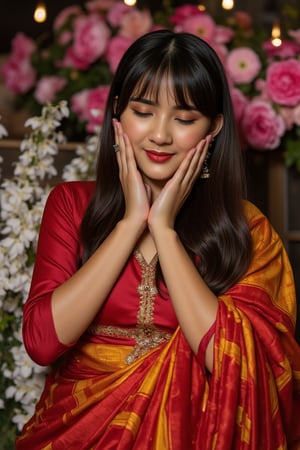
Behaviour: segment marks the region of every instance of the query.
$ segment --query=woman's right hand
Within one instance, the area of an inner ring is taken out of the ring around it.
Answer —
[[[147,224],[147,220],[150,208],[149,198],[150,194],[147,190],[140,173],[137,167],[132,146],[128,137],[123,131],[121,123],[115,119],[113,119],[113,123],[115,134],[115,143],[119,146],[119,150],[116,152],[116,156],[119,168],[119,176],[122,187],[125,200],[125,212],[124,219],[129,219],[142,226],[145,228]]]

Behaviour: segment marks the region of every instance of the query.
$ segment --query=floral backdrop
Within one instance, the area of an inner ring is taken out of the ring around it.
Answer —
[[[279,46],[273,45],[270,38],[272,31],[254,25],[251,17],[243,11],[235,11],[216,18],[188,3],[172,10],[169,1],[162,2],[163,10],[153,15],[146,9],[140,10],[135,7],[126,6],[122,1],[106,0],[95,0],[86,2],[85,7],[73,6],[63,9],[54,21],[51,35],[41,37],[36,41],[20,32],[13,39],[11,53],[1,70],[6,86],[17,95],[17,105],[25,107],[36,115],[47,101],[69,100],[70,117],[64,121],[64,131],[69,138],[78,140],[94,130],[95,126],[101,125],[110,81],[124,52],[135,39],[149,31],[164,27],[179,31],[185,31],[196,34],[206,40],[216,51],[224,64],[230,85],[243,148],[251,148],[257,150],[273,150],[278,148],[283,149],[287,165],[295,164],[300,171],[300,37],[299,21],[300,12],[289,9],[289,23]]]
[[[27,297],[35,255],[40,220],[45,202],[50,189],[49,179],[56,175],[55,160],[60,145],[67,140],[80,139],[83,143],[77,146],[75,157],[63,170],[62,179],[69,180],[93,178],[95,154],[110,82],[123,53],[135,39],[148,31],[164,27],[197,34],[211,44],[221,58],[228,76],[242,148],[263,151],[281,149],[288,166],[295,164],[300,171],[300,29],[288,28],[281,45],[277,48],[271,43],[269,30],[255,27],[248,13],[238,11],[216,18],[192,5],[186,4],[173,10],[165,0],[165,9],[153,16],[149,11],[126,6],[122,2],[110,0],[96,0],[86,3],[85,9],[75,6],[63,9],[54,22],[51,36],[34,40],[20,31],[13,40],[11,53],[0,70],[6,85],[16,96],[16,105],[27,108],[33,115],[25,124],[30,130],[21,142],[19,158],[15,165],[13,178],[1,180],[0,241],[0,429],[0,449],[12,449],[15,436],[32,413],[34,405],[40,394],[47,369],[34,364],[27,355],[23,346],[21,332],[22,306]],[[7,137],[7,132],[0,122],[0,138]]]

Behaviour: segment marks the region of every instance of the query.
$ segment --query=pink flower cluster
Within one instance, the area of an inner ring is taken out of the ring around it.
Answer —
[[[105,107],[109,91],[109,86],[99,86],[98,88],[87,90],[89,89],[85,89],[73,95],[71,99],[71,108],[78,116],[80,120],[87,123],[86,130],[90,133],[96,132],[98,127],[103,123]]]
[[[73,6],[63,9],[53,22],[53,29],[56,48],[64,49],[62,57],[53,61],[53,73],[39,76],[38,72],[39,68],[32,65],[32,54],[38,50],[34,41],[22,33],[18,33],[12,43],[12,51],[10,56],[3,66],[1,72],[7,86],[16,94],[25,94],[29,91],[38,104],[52,102],[69,87],[70,93],[69,97],[71,110],[77,115],[80,121],[86,122],[86,129],[89,133],[95,131],[95,127],[101,125],[103,118],[103,112],[107,98],[109,82],[123,54],[133,41],[153,28],[153,18],[148,10],[141,11],[136,8],[127,6],[122,1],[106,0],[95,0],[87,2],[85,12],[80,6]],[[101,84],[101,73],[96,72],[89,86],[89,71],[96,67],[104,66],[105,76],[105,83]],[[52,49],[47,49],[42,51],[45,60],[49,59]],[[72,86],[78,80],[78,90],[72,93]]]
[[[94,0],[86,3],[84,11],[80,6],[73,6],[63,9],[53,23],[54,43],[46,48],[38,48],[36,43],[22,33],[18,33],[12,43],[12,52],[2,69],[2,74],[7,87],[20,96],[30,96],[40,105],[64,98],[70,101],[71,110],[80,123],[84,123],[88,133],[94,132],[97,127],[101,126],[111,78],[123,54],[135,39],[150,31],[166,26],[155,22],[149,11],[127,6],[122,1],[112,0]],[[269,150],[278,148],[289,133],[300,134],[300,30],[288,30],[288,36],[279,47],[275,47],[267,38],[259,44],[252,38],[254,34],[252,19],[246,12],[237,11],[224,23],[218,24],[210,14],[200,10],[196,5],[186,4],[175,9],[167,20],[174,31],[192,33],[207,41],[215,50],[223,63],[228,79],[233,101],[236,120],[243,148],[249,147],[260,150]],[[44,62],[49,69],[49,73],[45,73]]]
[[[184,5],[178,8],[170,20],[175,26],[175,31],[186,31],[198,35],[209,43],[215,50],[221,59],[225,68],[231,90],[237,124],[243,148],[251,147],[258,150],[271,150],[280,146],[283,135],[294,127],[300,127],[300,30],[289,31],[292,41],[284,41],[280,47],[274,47],[269,40],[262,44],[266,60],[266,75],[263,79],[263,63],[255,50],[248,46],[230,47],[235,34],[234,29],[217,25],[213,18],[193,5]],[[245,37],[251,36],[252,28],[252,21],[250,16],[245,13],[238,12],[234,16],[235,26],[243,32]],[[248,94],[244,94],[244,90],[248,90]],[[251,90],[249,95],[249,85]]]

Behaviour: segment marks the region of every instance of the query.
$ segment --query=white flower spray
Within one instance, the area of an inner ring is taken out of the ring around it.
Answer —
[[[32,129],[31,133],[21,142],[19,158],[15,165],[13,177],[2,181],[0,188],[1,201],[0,222],[1,227],[0,254],[0,354],[1,358],[0,391],[0,409],[6,410],[6,404],[13,402],[11,421],[20,430],[33,413],[35,404],[41,394],[47,369],[34,363],[27,354],[22,341],[21,327],[22,319],[22,307],[28,295],[34,262],[40,222],[46,200],[51,187],[44,181],[58,174],[54,165],[59,146],[67,140],[58,129],[63,119],[70,114],[65,100],[55,106],[48,105],[43,108],[41,116],[28,119],[24,124]],[[96,155],[99,136],[93,135],[88,137],[86,143],[79,145],[75,152],[75,157],[63,170],[62,177],[63,181],[94,179]],[[0,137],[8,136],[6,131],[0,123]]]
[[[15,165],[14,173],[12,178],[3,180],[0,189],[1,201],[0,224],[1,222],[0,261],[0,329],[2,338],[1,347],[1,370],[3,378],[1,385],[1,395],[5,396],[0,401],[0,407],[5,408],[7,401],[13,399],[15,407],[13,413],[12,420],[20,430],[24,423],[33,412],[34,405],[40,394],[44,381],[45,369],[34,363],[28,356],[23,345],[21,333],[22,308],[28,294],[31,278],[40,221],[45,202],[50,188],[44,180],[57,174],[54,165],[54,157],[57,153],[59,144],[65,142],[65,137],[58,129],[62,120],[70,114],[65,101],[56,106],[48,105],[44,107],[40,117],[33,117],[25,122],[25,127],[31,127],[32,131],[21,143],[19,158]],[[6,135],[0,127],[1,135]]]

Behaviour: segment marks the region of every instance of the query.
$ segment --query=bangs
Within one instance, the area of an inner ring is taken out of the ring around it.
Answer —
[[[143,75],[137,83],[132,93],[133,96],[141,98],[148,97],[152,99],[153,101],[158,102],[160,90],[166,88],[167,96],[175,100],[176,105],[189,107],[191,103],[197,106],[190,92],[192,92],[192,86],[188,86],[186,75],[178,72],[178,67],[175,72],[170,65],[166,66],[162,65],[158,67],[152,67],[145,73]]]

